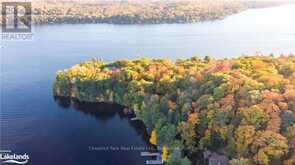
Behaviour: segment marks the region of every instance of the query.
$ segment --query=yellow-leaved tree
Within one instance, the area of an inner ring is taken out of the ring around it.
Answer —
[[[164,145],[162,149],[162,159],[163,161],[167,161],[168,159],[168,150],[166,145]]]
[[[239,126],[235,132],[235,141],[236,149],[238,156],[244,156],[248,154],[249,146],[253,141],[254,140],[255,132],[255,127],[250,125],[246,125],[242,126]]]
[[[153,130],[151,134],[150,140],[149,140],[151,144],[156,145],[157,145],[157,135],[156,130]]]

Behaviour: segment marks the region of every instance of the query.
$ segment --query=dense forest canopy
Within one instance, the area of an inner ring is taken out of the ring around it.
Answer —
[[[71,97],[82,101],[97,102],[115,102],[129,107],[134,110],[138,118],[144,122],[151,137],[149,143],[163,147],[163,160],[170,165],[190,165],[195,153],[208,150],[224,154],[229,158],[232,165],[276,165],[280,164],[287,165],[295,165],[295,55],[275,57],[271,56],[245,56],[233,59],[212,59],[208,57],[201,59],[194,57],[187,59],[180,59],[173,62],[167,59],[152,59],[142,58],[134,60],[123,60],[111,63],[106,63],[95,59],[78,64],[70,68],[58,72],[54,86],[54,94],[58,96]]]
[[[247,1],[239,0],[202,0],[160,1],[162,0],[154,1],[138,1],[134,0],[124,1],[100,1],[102,0],[94,1],[54,1],[34,1],[33,4],[34,21],[36,24],[53,23],[101,23],[124,24],[146,24],[169,23],[190,23],[208,20],[212,20],[224,18],[225,16],[240,12],[249,8],[256,8],[273,6],[283,4],[290,1],[260,0]]]

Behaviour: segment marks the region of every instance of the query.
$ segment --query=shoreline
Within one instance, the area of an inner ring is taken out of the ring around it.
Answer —
[[[284,2],[279,2],[269,0],[271,1],[220,1],[213,3],[211,1],[205,2],[206,1],[195,2],[191,1],[179,2],[147,2],[143,3],[133,2],[129,2],[121,3],[113,2],[102,4],[95,4],[63,3],[35,3],[35,7],[33,9],[33,21],[36,25],[40,24],[46,25],[57,24],[102,24],[125,25],[142,25],[165,24],[186,24],[220,20],[232,15],[251,9],[256,9],[280,6],[294,3],[288,1]]]
[[[54,95],[74,98],[81,101],[100,102],[111,102],[122,105],[134,110],[136,117],[144,123],[150,136],[150,143],[157,146],[166,146],[170,148],[181,148],[182,157],[165,160],[170,163],[176,160],[187,161],[188,157],[198,151],[213,151],[209,155],[215,155],[211,159],[223,161],[229,161],[224,155],[228,156],[233,162],[242,161],[259,163],[272,161],[271,156],[266,154],[264,160],[252,159],[260,150],[252,151],[249,157],[243,158],[244,151],[233,144],[240,145],[240,139],[244,138],[243,131],[251,132],[251,137],[255,137],[253,144],[248,144],[250,148],[260,144],[265,137],[270,138],[279,147],[273,150],[278,150],[277,161],[294,161],[286,155],[293,149],[287,144],[295,138],[285,131],[295,129],[295,122],[290,123],[286,126],[281,125],[285,120],[283,116],[294,116],[295,121],[295,55],[277,57],[269,56],[247,56],[230,59],[212,59],[208,57],[201,59],[194,57],[173,62],[171,60],[142,58],[133,60],[123,60],[110,63],[105,63],[95,59],[75,65],[69,69],[57,72],[56,80],[53,89]],[[251,115],[258,115],[259,119],[252,121]],[[170,150],[169,155],[173,156],[176,151]]]

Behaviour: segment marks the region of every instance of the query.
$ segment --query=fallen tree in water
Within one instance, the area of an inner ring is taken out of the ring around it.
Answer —
[[[82,101],[95,102],[115,102],[133,109],[138,119],[142,120],[151,136],[150,143],[165,148],[165,156],[167,164],[190,164],[189,160],[194,160],[194,154],[198,152],[208,150],[225,155],[231,159],[230,163],[234,165],[239,164],[259,164],[263,165],[274,164],[280,164],[291,165],[295,163],[294,155],[295,127],[295,59],[294,55],[276,57],[270,56],[252,56],[233,59],[220,59],[216,60],[209,57],[202,59],[195,57],[189,59],[172,61],[165,59],[149,59],[143,58],[135,60],[123,60],[111,63],[105,63],[99,60],[91,60],[74,66],[69,69],[57,72],[56,80],[54,84],[54,95],[59,96],[75,98]]]

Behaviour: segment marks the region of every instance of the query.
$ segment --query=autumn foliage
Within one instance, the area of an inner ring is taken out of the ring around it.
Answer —
[[[280,5],[283,2],[269,1],[264,2],[256,1],[219,0],[217,1],[200,0],[196,1],[192,0],[178,1],[154,1],[128,0],[124,1],[108,0],[109,1],[103,0],[64,1],[50,0],[44,1],[33,1],[33,8],[32,10],[34,23],[40,24],[67,23],[99,23],[122,24],[148,24],[171,23],[190,23],[208,20],[220,19],[226,16],[240,12],[250,8],[255,8]],[[288,74],[288,69],[282,68],[283,73]]]
[[[217,60],[208,58],[202,59],[195,57],[188,59],[172,61],[165,59],[148,59],[144,58],[133,60],[123,60],[111,63],[104,63],[98,60],[92,60],[76,65],[71,68],[58,72],[54,86],[54,94],[58,96],[72,97],[80,100],[93,102],[106,101],[115,102],[132,108],[136,114],[145,124],[150,135],[150,143],[159,146],[165,146],[163,153],[167,159],[167,164],[188,164],[190,160],[186,158],[201,150],[208,150],[221,152],[231,158],[231,164],[246,164],[263,165],[282,164],[289,165],[294,164],[295,134],[295,57],[291,55],[278,57],[268,56],[250,56],[233,59],[221,59]]]

